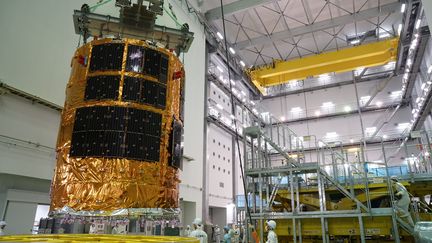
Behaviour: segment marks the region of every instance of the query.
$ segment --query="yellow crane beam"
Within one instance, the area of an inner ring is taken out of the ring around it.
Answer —
[[[294,80],[304,79],[319,75],[333,72],[337,73],[351,71],[356,69],[382,65],[397,59],[397,52],[399,37],[385,40],[343,49],[337,51],[327,52],[316,55],[306,57],[293,60],[285,61],[276,60],[270,65],[248,71],[252,81],[260,91],[264,94],[265,87],[281,84]]]

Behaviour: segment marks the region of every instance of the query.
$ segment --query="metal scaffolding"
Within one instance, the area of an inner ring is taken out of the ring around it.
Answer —
[[[356,218],[358,222],[358,232],[361,242],[366,242],[366,236],[372,234],[365,231],[365,222],[373,217],[384,217],[391,218],[392,229],[391,236],[395,242],[400,242],[399,227],[411,235],[414,229],[397,215],[395,205],[395,197],[389,171],[384,143],[381,142],[383,162],[366,162],[362,145],[349,153],[355,153],[354,162],[348,155],[347,148],[344,148],[342,143],[327,143],[311,136],[305,137],[299,137],[285,125],[272,121],[271,117],[267,125],[256,126],[245,128],[243,132],[244,146],[244,162],[247,196],[250,202],[250,208],[252,223],[246,218],[246,226],[249,223],[256,224],[259,229],[264,229],[265,220],[274,219],[281,219],[290,220],[291,224],[288,229],[291,233],[293,242],[302,242],[302,219],[318,218],[321,223],[321,236],[323,242],[330,242],[328,218]],[[314,188],[318,195],[316,201],[317,211],[304,211],[301,202],[302,196],[299,191],[306,188]],[[344,197],[345,202],[349,201],[353,207],[340,209],[334,208],[335,203],[330,201],[327,190],[333,190]],[[316,163],[304,162],[304,149],[303,142],[315,143]],[[286,190],[284,195],[287,199],[283,212],[272,209],[281,190]],[[389,203],[384,207],[372,206],[371,200],[386,197]],[[371,164],[378,165],[382,175],[369,178]],[[388,185],[378,192],[375,187],[371,192],[369,183],[377,182]],[[260,233],[260,240],[264,243],[264,234]],[[426,149],[430,150],[430,143]]]

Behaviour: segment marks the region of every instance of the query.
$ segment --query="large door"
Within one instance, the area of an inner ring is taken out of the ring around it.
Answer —
[[[25,202],[15,201],[8,201],[6,209],[5,218],[6,223],[7,221],[7,226],[5,230],[6,234],[31,234],[34,222],[36,212],[38,203]]]

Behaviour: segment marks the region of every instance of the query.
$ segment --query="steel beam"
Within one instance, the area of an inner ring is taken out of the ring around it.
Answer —
[[[0,78],[0,94],[11,94],[22,97],[32,102],[33,104],[36,103],[57,111],[62,111],[63,107],[52,102],[41,98],[32,94],[26,92],[13,87],[5,83]]]
[[[257,37],[252,39],[239,42],[235,44],[235,48],[240,50],[251,46],[264,45],[270,45],[274,42],[280,40],[284,40],[318,31],[334,28],[338,26],[366,20],[376,17],[381,16],[385,16],[389,14],[396,13],[400,12],[401,2],[395,2],[389,4],[383,5],[379,7],[367,9],[362,11],[357,12],[354,14],[349,14],[318,22],[309,25],[293,28],[289,30],[284,30],[279,32],[273,33],[267,36],[263,36]],[[250,0],[243,0],[248,1]]]
[[[281,84],[293,80],[305,79],[309,77],[332,72],[342,72],[351,71],[361,67],[363,68],[368,67],[383,65],[391,61],[396,61],[397,53],[398,38],[394,38],[383,41],[347,48],[337,51],[328,52],[320,54],[297,59],[288,61],[275,61],[272,66],[267,66],[250,71],[250,76],[252,81],[261,88]]]
[[[224,5],[224,15],[227,16],[252,8],[271,2],[277,1],[279,0],[240,0]],[[222,15],[221,7],[217,7],[206,11],[205,16],[208,21],[211,21],[219,19],[223,16]]]

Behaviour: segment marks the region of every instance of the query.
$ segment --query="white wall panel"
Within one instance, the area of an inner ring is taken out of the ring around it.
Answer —
[[[227,110],[230,114],[232,109],[231,105],[231,101],[229,96],[225,94],[222,90],[218,88],[215,84],[211,83],[210,88],[209,98],[216,102],[216,103],[221,105],[226,112]]]
[[[55,157],[54,148],[56,144],[57,134],[60,121],[60,113],[38,104],[33,104],[29,101],[17,96],[7,94],[0,96],[0,135],[2,135],[21,140],[30,142],[53,148],[51,149],[38,148],[34,145],[18,142],[12,139],[1,138],[0,149],[0,172],[19,175],[34,177],[34,178],[51,179],[55,165]]]
[[[233,181],[232,140],[232,136],[214,125],[210,123],[208,126],[208,133],[207,148],[208,160],[207,160],[209,175],[209,204],[212,206],[224,207],[233,200]]]

